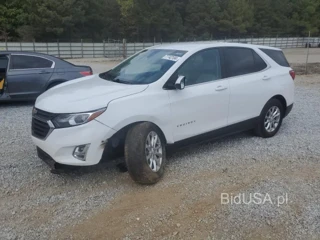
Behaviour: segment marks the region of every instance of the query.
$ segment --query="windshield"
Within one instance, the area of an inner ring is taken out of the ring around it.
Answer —
[[[163,49],[149,49],[141,52],[125,61],[121,64],[116,67],[105,73],[100,74],[100,77],[106,80],[127,84],[149,84],[154,82],[161,78],[183,55],[185,55],[186,51],[173,50]]]

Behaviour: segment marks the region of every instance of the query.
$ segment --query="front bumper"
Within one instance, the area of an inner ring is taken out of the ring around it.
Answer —
[[[94,120],[86,124],[75,127],[66,128],[60,129],[54,129],[48,137],[44,140],[32,136],[32,139],[35,145],[47,154],[47,158],[51,158],[55,162],[65,165],[80,166],[89,166],[98,164],[100,162],[105,146],[105,141],[112,137],[116,132],[112,129],[104,125],[97,121]],[[86,155],[86,160],[84,161],[77,159],[73,155],[74,149],[78,146],[87,144],[91,144],[89,148]]]

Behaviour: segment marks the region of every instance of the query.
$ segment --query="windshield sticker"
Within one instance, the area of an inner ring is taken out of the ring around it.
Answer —
[[[177,56],[171,55],[166,55],[161,59],[168,60],[176,62],[182,58]]]
[[[180,50],[173,52],[171,55],[182,57],[183,56],[188,52],[184,51],[178,51]]]

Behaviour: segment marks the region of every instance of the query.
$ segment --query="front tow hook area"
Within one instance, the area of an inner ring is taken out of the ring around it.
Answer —
[[[74,166],[70,166],[61,164],[54,161],[49,154],[48,154],[38,147],[37,146],[37,151],[38,157],[46,163],[50,168],[50,172],[54,174],[59,174],[69,172],[74,170],[77,168]]]
[[[73,171],[77,169],[77,167],[73,166],[63,165],[58,163],[54,163],[52,167],[50,165],[50,172],[53,174],[57,174],[68,173]]]

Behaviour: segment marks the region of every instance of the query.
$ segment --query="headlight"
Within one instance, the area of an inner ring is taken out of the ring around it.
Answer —
[[[93,120],[102,114],[107,109],[101,109],[96,111],[84,113],[68,114],[63,114],[59,115],[52,120],[52,121],[56,128],[63,128],[81,125],[89,122]]]

